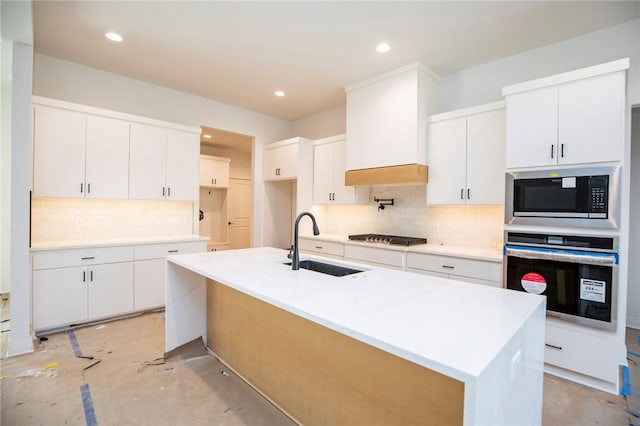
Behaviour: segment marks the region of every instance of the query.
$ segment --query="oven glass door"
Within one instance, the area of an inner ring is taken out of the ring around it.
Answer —
[[[609,265],[595,265],[560,261],[556,260],[523,258],[514,256],[507,256],[506,287],[513,290],[527,291],[547,296],[547,311],[611,323],[612,313],[611,305],[612,299],[613,266]]]

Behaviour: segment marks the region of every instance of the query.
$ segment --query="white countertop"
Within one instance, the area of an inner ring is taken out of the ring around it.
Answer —
[[[321,234],[317,236],[309,235],[301,235],[300,238],[314,239],[320,241],[325,241],[336,242],[351,245],[355,245],[376,248],[382,248],[395,251],[433,254],[467,258],[500,263],[503,259],[502,247],[496,248],[481,248],[431,244],[431,243],[409,246],[392,245],[377,243],[373,243],[349,240],[347,236],[341,235],[325,234]]]
[[[111,239],[63,241],[36,243],[32,243],[30,250],[31,252],[48,250],[65,249],[76,249],[120,246],[133,245],[156,244],[180,242],[185,242],[208,241],[209,237],[204,237],[197,235],[176,235],[174,236],[142,237],[129,238]]]
[[[300,316],[416,363],[462,380],[477,377],[537,309],[546,302],[542,296],[398,271],[361,265],[365,272],[343,277],[335,277],[306,270],[292,271],[290,267],[282,264],[286,259],[287,251],[266,247],[249,249],[168,256],[168,261]],[[358,265],[352,262],[323,259],[328,263]],[[304,255],[300,258],[323,258]]]

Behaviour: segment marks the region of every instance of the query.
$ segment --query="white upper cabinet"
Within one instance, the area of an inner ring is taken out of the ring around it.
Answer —
[[[40,105],[35,105],[34,154],[34,197],[103,198],[126,199],[128,195],[128,163],[129,141],[129,123],[119,120],[94,116],[80,112]]]
[[[221,157],[202,155],[200,157],[200,187],[214,187],[227,188],[229,185],[229,181],[230,159]]]
[[[314,181],[313,204],[351,204],[368,202],[368,188],[348,186],[344,185],[346,166],[346,135],[333,136],[335,137],[326,138],[315,141],[314,152],[313,183]]]
[[[626,59],[504,88],[503,92],[506,100],[506,167],[510,169],[528,167],[620,161],[623,157],[625,105],[625,70],[630,62]]]
[[[298,168],[301,160],[308,156],[310,161],[313,154],[312,141],[304,138],[297,137],[266,145],[264,149],[263,177],[265,181],[286,180],[297,179],[299,172]],[[304,159],[304,163],[308,162]]]
[[[429,180],[427,184],[427,205],[481,204],[504,204],[504,158],[505,146],[503,101],[471,108],[440,114],[432,117],[429,131],[428,154]]]
[[[133,123],[131,127],[130,156],[130,180],[129,197],[135,199],[160,200],[164,199],[193,201],[198,199],[199,161],[199,139],[198,134],[142,124]]]
[[[87,119],[86,171],[87,198],[128,199],[129,162],[129,136],[130,126],[128,122],[108,118],[89,115]]]
[[[435,110],[437,99],[437,76],[423,64],[412,64],[359,83],[354,84],[346,88],[347,98],[347,135],[346,170],[354,170],[412,164],[426,164],[426,139],[427,117]]]

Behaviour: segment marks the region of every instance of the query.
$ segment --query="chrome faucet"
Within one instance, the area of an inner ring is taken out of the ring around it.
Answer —
[[[292,270],[299,270],[299,260],[298,237],[298,233],[299,223],[301,219],[305,215],[310,217],[313,223],[313,235],[320,235],[319,229],[317,225],[315,217],[309,212],[301,212],[297,217],[295,221],[294,230],[294,240],[292,250]]]

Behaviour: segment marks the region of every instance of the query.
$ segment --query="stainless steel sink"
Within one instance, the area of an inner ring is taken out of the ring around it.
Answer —
[[[356,269],[349,267],[333,264],[321,262],[313,260],[300,260],[300,268],[309,270],[334,276],[340,277],[357,273],[365,271],[364,270]],[[287,262],[283,265],[291,265],[291,262]]]

